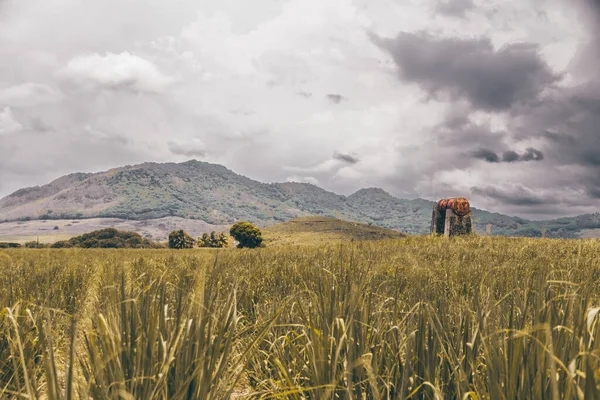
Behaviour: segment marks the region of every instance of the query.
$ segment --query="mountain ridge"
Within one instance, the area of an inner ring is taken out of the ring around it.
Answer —
[[[289,182],[277,183],[263,183],[236,173],[222,165],[193,160],[180,163],[158,163],[152,162],[115,168],[96,173],[75,173],[63,176],[45,185],[20,189],[0,200],[0,222],[52,219],[116,218],[131,220],[144,220],[171,217],[200,220],[213,225],[228,225],[240,220],[248,220],[262,227],[300,217],[315,215],[371,224],[412,234],[428,234],[433,202],[423,199],[410,200],[397,198],[380,188],[363,188],[348,196],[333,193],[310,183]],[[484,234],[489,223],[492,235],[529,236],[541,236],[544,228],[548,237],[579,237],[585,232],[600,228],[599,213],[547,221],[535,221],[474,209],[475,230]]]

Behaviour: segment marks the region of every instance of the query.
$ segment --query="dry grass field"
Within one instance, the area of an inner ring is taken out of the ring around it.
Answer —
[[[419,237],[347,242],[322,240],[317,245],[269,247],[255,250],[225,249],[212,251],[41,249],[0,250],[0,399],[216,399],[241,398],[262,399],[448,399],[588,399],[600,397],[600,241],[594,240],[515,239],[480,237],[451,239]]]
[[[263,230],[263,235],[267,246],[312,245],[327,243],[354,241],[377,240],[405,237],[405,235],[397,231],[370,225],[325,217],[305,217],[295,219],[268,227]]]

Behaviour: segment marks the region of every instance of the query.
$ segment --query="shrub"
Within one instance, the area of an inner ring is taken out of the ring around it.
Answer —
[[[20,248],[21,246],[20,244],[16,243],[4,242],[0,242],[0,248]]]
[[[178,249],[193,248],[195,241],[192,237],[182,230],[176,230],[169,233],[168,244],[169,248],[174,249]]]
[[[36,241],[29,241],[31,242],[26,242],[24,246],[27,248],[44,248],[48,247],[48,245],[40,243]]]
[[[199,247],[212,248],[220,248],[227,247],[228,241],[227,235],[223,232],[217,235],[213,230],[210,234],[205,233],[199,238],[197,242]]]
[[[144,238],[137,233],[125,231],[120,231],[113,228],[107,228],[88,233],[72,238],[67,241],[61,241],[54,244],[50,247],[57,248],[66,248],[70,247],[85,248],[157,248],[162,247],[148,239]]]
[[[59,241],[57,242],[56,242],[49,247],[53,248],[70,248],[75,246],[68,241]]]
[[[233,225],[230,230],[230,234],[238,243],[237,248],[255,248],[261,246],[263,240],[261,231],[255,226],[249,222],[240,222]]]

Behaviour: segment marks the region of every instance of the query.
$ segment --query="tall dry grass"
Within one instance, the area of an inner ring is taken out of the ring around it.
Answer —
[[[482,238],[446,240],[424,236],[397,240],[276,249],[203,251],[133,250],[8,250],[0,252],[0,397],[42,399],[216,399],[239,398],[322,399],[389,399],[412,398],[502,399],[525,398],[575,399],[600,398],[600,322],[600,242],[592,240],[583,241]]]

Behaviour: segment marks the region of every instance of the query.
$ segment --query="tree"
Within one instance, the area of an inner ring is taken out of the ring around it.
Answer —
[[[221,232],[218,237],[217,240],[220,248],[221,247],[228,247],[229,242],[227,234],[223,232]]]
[[[195,241],[192,237],[182,230],[174,230],[169,235],[168,242],[169,248],[178,249],[193,248]]]
[[[29,241],[31,242],[26,242],[25,245],[26,248],[44,248],[48,247],[48,245],[40,243],[37,241]]]
[[[72,238],[68,240],[55,243],[52,247],[56,248],[65,247],[88,248],[160,248],[162,246],[134,232],[120,231],[113,228],[107,228],[91,232]]]
[[[228,244],[227,235],[223,232],[217,235],[213,230],[210,234],[204,233],[198,240],[199,247],[220,248],[227,247]]]
[[[210,238],[208,234],[208,233],[204,232],[200,238],[198,238],[197,242],[200,248],[201,247],[210,247]]]
[[[238,248],[255,248],[261,246],[263,240],[261,231],[255,226],[249,222],[240,222],[233,225],[230,230],[230,233],[237,242],[238,240]]]
[[[68,241],[59,241],[57,242],[56,242],[49,247],[53,248],[70,248],[74,246]]]

